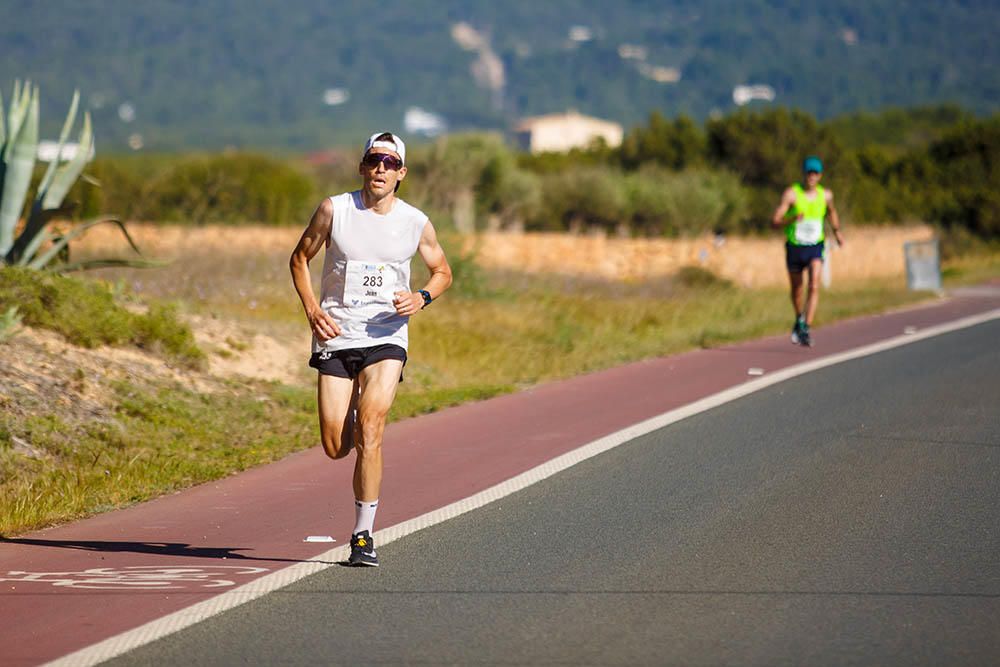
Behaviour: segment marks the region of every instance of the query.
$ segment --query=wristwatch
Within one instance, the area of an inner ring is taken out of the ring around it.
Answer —
[[[432,302],[432,298],[430,294],[427,290],[421,290],[417,291],[422,295],[424,302],[422,309],[428,305]]]

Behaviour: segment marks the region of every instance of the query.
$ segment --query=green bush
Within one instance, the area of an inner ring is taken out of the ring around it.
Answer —
[[[189,366],[199,366],[205,357],[197,346],[190,328],[180,321],[173,306],[153,305],[146,314],[136,314],[117,304],[111,292],[101,284],[71,278],[54,273],[35,271],[17,267],[0,267],[0,312],[16,305],[23,324],[55,331],[72,343],[84,347],[95,347],[103,344],[114,345],[131,344],[163,353]]]
[[[828,171],[836,172],[841,152],[840,146],[834,134],[805,112],[777,109],[758,113],[743,110],[725,117],[709,120],[706,127],[709,157],[714,164],[737,173],[745,184],[779,193],[790,183],[800,178],[802,162],[805,156],[812,154],[820,155]]]
[[[220,156],[192,158],[179,163],[151,184],[147,195],[149,211],[144,217],[175,222],[214,223],[252,222],[270,224],[300,223],[308,217],[318,198],[315,186],[308,177],[285,162],[259,155],[247,154],[225,154]]]
[[[409,178],[414,182],[413,188],[405,195],[406,199],[423,210],[435,220],[443,222],[442,227],[483,228],[492,216],[501,224],[518,225],[536,212],[541,196],[541,186],[538,180],[519,167],[515,153],[505,145],[499,134],[454,134],[425,147],[415,147],[408,159]]]
[[[631,220],[634,231],[642,233],[669,236],[696,235],[708,232],[736,232],[748,211],[748,194],[735,176],[726,172],[703,169],[690,169],[676,172],[648,166],[627,176],[627,189],[630,200]]]
[[[988,120],[974,123],[965,123],[929,147],[928,156],[937,169],[939,195],[929,206],[936,220],[948,227],[964,227],[974,235],[984,239],[1000,239],[1000,137],[1000,115]]]
[[[627,134],[618,150],[619,159],[625,168],[634,169],[646,164],[657,164],[674,169],[681,169],[701,164],[705,161],[707,148],[705,134],[690,117],[682,115],[671,121],[666,120],[660,112],[655,111],[650,115],[647,127],[636,127]]]
[[[537,176],[519,168],[514,153],[505,150],[494,155],[482,170],[475,190],[477,202],[477,209],[482,217],[493,217],[503,226],[522,226],[525,220],[535,215],[541,206],[542,196],[542,186]]]
[[[85,215],[97,211],[108,211],[128,219],[188,224],[229,223],[301,224],[311,213],[319,197],[319,189],[312,177],[288,161],[251,153],[227,153],[216,155],[122,157],[96,161],[88,173],[91,182],[81,186],[75,193]]]

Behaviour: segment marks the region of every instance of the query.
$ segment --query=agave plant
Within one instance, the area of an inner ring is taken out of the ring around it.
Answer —
[[[47,268],[58,271],[68,271],[107,266],[150,266],[159,264],[143,260],[101,259],[72,263],[65,262],[70,241],[99,224],[117,225],[136,254],[141,254],[122,221],[112,217],[100,217],[80,223],[65,233],[55,233],[48,229],[53,218],[68,215],[71,207],[64,205],[64,198],[94,154],[94,140],[90,115],[86,111],[75,155],[67,161],[62,160],[63,149],[75,122],[79,104],[79,91],[75,92],[60,134],[56,155],[49,164],[38,186],[26,222],[17,234],[35,166],[38,146],[39,106],[39,90],[28,81],[22,86],[19,80],[15,82],[6,123],[4,119],[2,94],[0,94],[0,265],[19,265],[37,269]]]

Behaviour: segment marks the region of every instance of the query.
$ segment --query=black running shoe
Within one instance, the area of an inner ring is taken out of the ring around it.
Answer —
[[[358,566],[369,566],[378,567],[379,563],[374,546],[374,542],[368,531],[363,531],[357,534],[352,535],[350,547],[351,551],[348,561],[351,565]]]
[[[807,325],[803,325],[798,334],[799,342],[802,346],[811,347],[811,338],[809,329]]]

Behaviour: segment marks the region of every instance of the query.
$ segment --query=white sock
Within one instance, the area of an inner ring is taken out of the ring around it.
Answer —
[[[356,535],[367,530],[370,536],[373,531],[373,526],[376,513],[378,506],[378,499],[371,501],[362,501],[355,499],[356,521],[355,527],[352,534]]]

